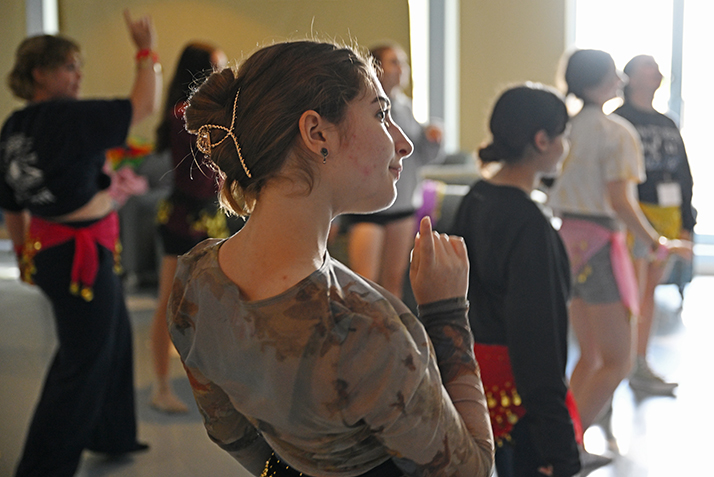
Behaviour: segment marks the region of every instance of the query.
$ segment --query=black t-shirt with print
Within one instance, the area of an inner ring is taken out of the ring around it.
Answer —
[[[21,110],[14,112],[6,121],[0,133],[0,208],[12,211],[28,210],[34,215],[48,217],[63,215],[78,209],[85,204],[99,191],[109,187],[110,179],[103,171],[106,149],[122,145],[127,136],[131,120],[132,109],[130,100],[54,100],[32,104]]]
[[[673,120],[665,115],[658,112],[649,112],[638,109],[627,103],[613,112],[629,121],[636,128],[643,146],[647,179],[644,183],[638,185],[639,200],[647,203],[660,205],[657,188],[659,184],[669,182],[677,182],[681,190],[682,227],[686,230],[693,230],[695,223],[694,211],[691,204],[693,181],[684,144],[678,128]]]

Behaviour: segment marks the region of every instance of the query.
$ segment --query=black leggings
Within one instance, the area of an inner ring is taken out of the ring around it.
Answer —
[[[69,293],[70,273],[74,250],[74,240],[43,250],[34,257],[36,272],[33,279],[50,300],[53,308],[58,345],[30,426],[21,460],[17,469],[17,476],[71,476],[75,474],[83,449],[114,454],[127,452],[136,449],[136,422],[134,404],[132,335],[120,279],[113,271],[114,261],[113,253],[98,245],[99,269],[94,288],[94,299],[90,302]]]

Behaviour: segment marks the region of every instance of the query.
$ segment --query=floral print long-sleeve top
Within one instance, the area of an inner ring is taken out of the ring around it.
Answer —
[[[493,459],[493,442],[483,390],[473,353],[471,333],[465,315],[467,308],[465,299],[440,301],[420,309],[422,323],[398,300],[359,277],[343,265],[327,256],[319,269],[293,287],[273,298],[245,302],[237,286],[222,273],[217,261],[221,240],[211,239],[180,258],[169,306],[170,335],[181,357],[210,438],[237,459],[247,469],[258,476],[273,451],[294,468],[312,476],[357,476],[390,459],[408,476],[490,475]]]

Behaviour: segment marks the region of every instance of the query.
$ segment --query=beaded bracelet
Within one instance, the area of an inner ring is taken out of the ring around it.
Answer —
[[[144,48],[139,50],[136,55],[136,61],[139,62],[146,59],[151,59],[152,63],[157,63],[159,60],[158,54],[154,51],[148,48]]]
[[[154,51],[149,49],[142,49],[137,52],[136,56],[137,66],[140,69],[149,68],[153,68],[155,73],[161,73],[161,65],[159,62],[158,54]]]

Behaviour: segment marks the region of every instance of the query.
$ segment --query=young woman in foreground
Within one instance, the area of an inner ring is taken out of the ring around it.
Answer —
[[[489,476],[493,460],[493,443],[482,385],[472,351],[472,338],[467,319],[468,262],[463,240],[433,233],[428,219],[422,223],[413,254],[411,279],[420,309],[420,323],[398,299],[330,258],[326,245],[330,222],[339,214],[378,211],[395,200],[395,184],[412,145],[389,115],[389,102],[370,63],[353,50],[327,43],[302,41],[276,44],[257,51],[235,71],[228,69],[213,74],[190,99],[186,113],[187,129],[197,134],[197,147],[215,163],[225,177],[220,199],[234,213],[251,216],[241,231],[226,240],[208,240],[180,259],[169,309],[171,336],[182,358],[210,437],[255,475],[355,476],[444,475]]]

